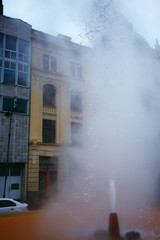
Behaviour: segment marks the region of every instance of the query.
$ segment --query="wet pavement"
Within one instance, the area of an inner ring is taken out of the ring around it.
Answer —
[[[97,239],[96,235],[93,232],[92,236],[86,238],[82,237],[72,238],[67,232],[64,225],[64,222],[58,222],[58,218],[56,224],[52,223],[52,218],[49,219],[47,224],[47,216],[45,212],[41,211],[27,211],[29,212],[8,214],[0,215],[0,239],[5,240],[45,240],[67,240],[76,239],[80,240],[89,239]],[[132,221],[128,221],[127,225],[129,230],[138,229],[141,234],[142,238],[148,240],[160,240],[160,209],[152,209],[147,211],[139,218],[133,216]],[[53,226],[49,229],[46,229],[48,225]],[[104,237],[100,238],[104,240]],[[121,222],[120,227],[121,229]],[[67,223],[67,218],[66,221]],[[83,237],[83,232],[82,235]]]

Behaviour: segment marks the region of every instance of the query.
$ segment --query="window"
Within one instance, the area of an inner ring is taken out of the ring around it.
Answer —
[[[19,39],[19,46],[18,50],[19,54],[18,55],[18,59],[19,61],[28,63],[29,61],[29,46],[30,46],[29,42],[21,39]]]
[[[70,62],[70,74],[71,76],[75,76],[76,71],[75,70],[75,63],[74,62]]]
[[[17,42],[16,38],[14,38],[10,36],[6,36],[6,45],[5,50],[6,48],[5,53],[5,58],[8,58],[16,60],[16,46]]]
[[[58,157],[55,156],[53,157],[40,156],[39,159],[39,163],[42,164],[57,164],[58,162]]]
[[[4,35],[0,34],[0,49],[3,49],[3,36]]]
[[[4,35],[0,34],[0,57],[4,56],[3,55],[3,36]]]
[[[0,163],[0,176],[9,176],[9,168],[7,164],[5,163]]]
[[[7,207],[15,206],[17,205],[13,202],[9,200],[0,200],[0,208]]]
[[[19,72],[18,73],[18,84],[20,85],[27,86],[28,81],[28,77],[27,73]]]
[[[26,65],[22,63],[23,64],[18,64],[18,85],[20,85],[27,86],[28,84],[28,73],[29,69],[28,65]]]
[[[10,58],[16,60],[16,52],[12,52],[7,50],[5,50],[5,58]]]
[[[71,141],[73,146],[80,146],[82,143],[82,138],[81,131],[82,127],[81,123],[73,122],[71,124]]]
[[[3,97],[3,111],[15,111],[19,113],[26,114],[28,113],[28,100],[18,98],[17,100],[16,98],[16,105],[14,101],[13,103],[13,98],[5,97]]]
[[[54,107],[56,106],[56,89],[53,85],[47,84],[43,86],[43,105]]]
[[[29,55],[29,42],[21,39],[19,41],[19,52],[25,54]]]
[[[80,79],[82,78],[82,68],[81,64],[78,63],[77,66],[77,78]]]
[[[43,119],[43,126],[42,135],[42,139],[43,143],[55,143],[55,128],[56,122],[53,120],[49,120]]]
[[[82,109],[82,97],[80,92],[76,91],[71,91],[71,110],[74,111],[80,111],[81,113]]]
[[[16,75],[16,71],[15,70],[5,69],[4,70],[4,83],[13,84],[15,84]]]
[[[17,101],[16,112],[24,114],[27,114],[28,112],[28,100],[24,99],[22,99],[18,98]]]
[[[16,64],[15,62],[5,61],[4,64],[4,82],[7,83],[11,84],[15,84],[16,76],[16,70],[15,72],[16,68]]]
[[[11,190],[18,190],[20,186],[19,185],[18,183],[14,183],[12,184],[11,185]]]
[[[45,70],[49,70],[49,56],[44,54],[43,57],[43,69]]]
[[[82,68],[81,64],[73,62],[70,62],[70,74],[72,77],[76,77],[77,79],[81,79],[82,77]]]
[[[51,70],[52,72],[56,72],[57,70],[57,63],[56,58],[52,56],[51,59]]]
[[[21,176],[21,171],[22,167],[21,169],[21,164],[17,163],[15,163],[11,165],[11,174],[10,172],[11,176]]]
[[[16,38],[14,38],[10,36],[6,36],[6,49],[12,50],[16,51]]]
[[[5,41],[5,51],[4,60],[0,62],[0,81],[3,75],[3,82],[9,84],[13,84],[25,86],[28,86],[29,74],[29,58],[30,42],[25,40],[19,39],[9,36],[4,36],[0,34],[0,51],[1,51],[1,46],[2,48]],[[6,40],[3,42],[4,38]],[[1,56],[1,52],[0,52],[0,56]]]
[[[11,98],[3,97],[3,111],[11,111],[12,108],[13,110],[13,98]]]

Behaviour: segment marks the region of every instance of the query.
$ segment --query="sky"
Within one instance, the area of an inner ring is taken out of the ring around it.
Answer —
[[[60,33],[72,37],[72,41],[83,44],[83,40],[80,36],[84,29],[84,27],[82,24],[82,19],[84,15],[87,11],[87,7],[91,4],[92,0],[81,0],[77,1],[73,0],[23,0],[3,0],[4,10],[4,15],[11,17],[20,19],[32,25],[32,28],[51,34],[55,36]],[[134,30],[144,37],[150,45],[152,47],[154,47],[157,38],[160,42],[160,15],[159,17],[160,1],[158,0],[117,0],[120,10],[126,19],[133,23]]]

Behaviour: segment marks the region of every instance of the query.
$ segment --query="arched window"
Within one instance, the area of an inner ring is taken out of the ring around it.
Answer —
[[[53,85],[49,84],[47,84],[43,86],[43,105],[54,107],[56,107],[56,89]]]

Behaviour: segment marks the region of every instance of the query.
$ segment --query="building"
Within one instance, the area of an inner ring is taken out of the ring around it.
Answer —
[[[22,20],[10,18],[3,15],[3,6],[1,0],[0,5],[0,130],[0,193],[0,197],[9,197],[17,199],[22,199],[26,198],[27,178],[28,149],[29,117],[30,80],[30,67],[31,33],[31,26],[23,21]]]
[[[75,135],[81,128],[83,120],[83,110],[84,108],[83,95],[85,79],[85,66],[83,62],[83,57],[86,51],[86,47],[80,45],[72,42],[70,37],[59,34],[57,37],[32,29],[31,40],[32,44],[31,65],[31,95],[30,118],[29,149],[28,178],[28,200],[34,201],[38,197],[46,197],[49,189],[52,184],[57,189],[57,184],[63,177],[64,173],[63,164],[64,159],[60,157],[61,146],[78,146],[80,143],[80,138]]]
[[[0,197],[4,196],[19,199],[28,199],[29,202],[35,203],[37,198],[43,199],[48,196],[51,185],[53,194],[57,191],[59,184],[67,174],[67,169],[65,163],[69,156],[64,157],[61,153],[61,149],[66,148],[75,148],[81,146],[81,135],[79,134],[83,125],[86,108],[85,100],[86,90],[85,86],[87,75],[87,67],[84,59],[88,53],[88,48],[72,42],[70,37],[60,34],[56,37],[34,29],[28,24],[21,20],[7,17],[3,15],[3,8],[2,1],[0,1],[0,130],[0,187]],[[133,42],[136,47],[138,52],[148,59],[155,58],[153,51],[142,37],[135,33]],[[155,67],[159,68],[159,55],[155,61]],[[91,59],[95,64],[94,51],[91,50]],[[155,71],[156,74],[157,84],[159,84],[159,71]],[[105,39],[103,39],[103,44],[106,44]]]
[[[71,38],[60,34],[56,37],[33,29],[30,25],[21,20],[8,17],[3,15],[3,8],[2,1],[0,1],[0,130],[0,186],[0,197],[9,197],[17,199],[26,199],[33,201],[39,196],[43,197],[47,196],[49,187],[54,183],[57,189],[57,182],[63,178],[64,174],[63,161],[60,156],[61,146],[77,147],[80,143],[80,137],[76,138],[76,133],[80,131],[83,120],[83,110],[84,106],[83,97],[85,66],[83,62],[83,57],[86,52],[86,47],[72,42]]]

